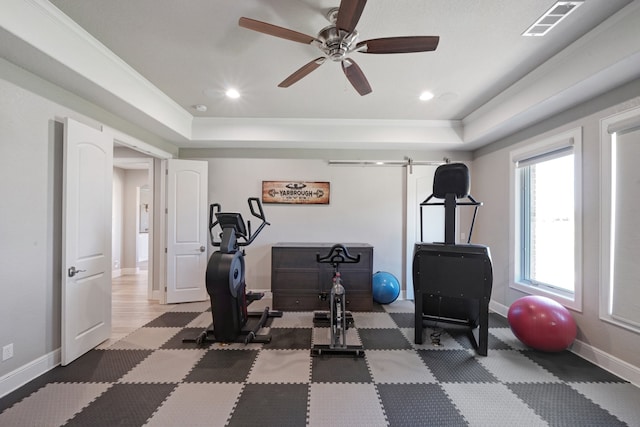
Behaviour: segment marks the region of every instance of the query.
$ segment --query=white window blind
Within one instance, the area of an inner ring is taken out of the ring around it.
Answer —
[[[626,130],[624,126],[617,130],[612,148],[612,186],[613,206],[612,219],[612,275],[611,316],[616,319],[640,328],[640,262],[640,195],[640,127],[627,123]]]

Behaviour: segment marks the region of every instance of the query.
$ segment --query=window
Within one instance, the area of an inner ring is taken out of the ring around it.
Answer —
[[[513,232],[511,242],[513,288],[527,293],[548,296],[573,309],[581,310],[581,190],[581,129],[577,128],[511,152],[512,168],[512,198],[511,221]]]
[[[640,265],[637,261],[640,257],[640,229],[638,225],[640,214],[640,170],[637,165],[640,158],[640,107],[601,120],[601,201],[601,279],[600,318],[640,333]]]

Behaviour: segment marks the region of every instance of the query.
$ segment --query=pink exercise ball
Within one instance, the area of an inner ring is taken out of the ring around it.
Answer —
[[[510,307],[508,313],[508,322],[513,333],[524,344],[534,349],[549,352],[558,352],[567,349],[576,338],[577,329],[575,321],[569,311],[561,304],[549,298],[541,296],[526,296],[515,301]]]

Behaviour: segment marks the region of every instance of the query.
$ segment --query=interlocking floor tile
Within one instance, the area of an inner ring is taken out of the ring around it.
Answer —
[[[180,350],[169,350],[161,349],[156,351],[120,379],[121,383],[151,383],[155,382],[176,383],[181,382],[194,366],[205,354],[206,350],[202,349]]]
[[[296,427],[305,425],[307,417],[307,410],[308,384],[247,384],[243,388],[234,411],[227,426],[234,427],[260,427],[269,426]]]
[[[264,344],[264,349],[309,349],[311,345],[312,335],[312,329],[308,328],[270,328],[271,342]]]
[[[331,328],[325,327],[318,327],[312,329],[312,343],[315,345],[329,345],[331,342]],[[362,342],[360,338],[358,328],[350,328],[346,330],[346,339],[345,341],[346,345],[354,345],[352,346],[362,345]]]
[[[569,382],[620,382],[622,380],[609,372],[578,356],[573,353],[566,351],[555,353],[545,353],[533,350],[521,352],[526,356],[562,380]]]
[[[311,382],[316,383],[330,382],[341,383],[348,383],[352,382],[361,383],[370,383],[373,381],[365,359],[361,357],[352,357],[346,356],[338,357],[330,355],[323,355],[321,356],[316,356],[312,358],[312,367]]]
[[[130,334],[110,346],[108,350],[143,349],[154,350],[159,348],[172,337],[181,331],[183,328],[139,328]]]
[[[160,316],[144,325],[144,327],[185,327],[192,321],[202,313],[196,312],[167,312],[160,315]]]
[[[82,356],[66,366],[61,366],[45,374],[51,382],[115,382],[154,352],[151,350],[93,350]]]
[[[423,344],[415,344],[415,332],[414,328],[401,328],[400,330],[410,343],[412,347],[417,349],[438,350],[462,350],[466,348],[463,346],[444,330],[436,330],[429,328],[423,328]],[[432,337],[433,333],[437,333],[437,336]]]
[[[194,342],[183,342],[184,339],[194,339],[201,335],[206,328],[196,327],[186,327],[181,329],[161,346],[162,349],[186,349],[205,348],[209,347],[212,343],[205,343],[200,346]],[[145,329],[155,329],[162,330],[168,328],[142,328]]]
[[[360,329],[373,328],[396,328],[397,326],[389,314],[385,312],[352,312],[352,313],[356,327]]]
[[[310,350],[261,350],[247,379],[248,383],[308,383],[310,379],[311,369],[311,359]]]
[[[571,383],[570,386],[581,394],[601,407],[605,409],[622,421],[630,425],[640,425],[640,389],[629,383]]]
[[[202,312],[196,317],[186,325],[186,327],[193,328],[199,328],[206,329],[211,327],[213,321],[212,316],[210,312]]]
[[[145,427],[174,427],[178,426],[201,427],[224,427],[230,417],[243,386],[239,383],[188,383],[178,385],[166,400],[153,415]]]
[[[16,427],[73,425],[99,427],[152,425],[157,426],[384,426],[640,426],[640,389],[568,351],[550,354],[531,350],[514,337],[505,318],[490,312],[488,356],[479,356],[468,338],[469,328],[426,320],[422,345],[414,344],[413,303],[401,300],[387,305],[374,304],[370,312],[353,312],[355,326],[347,330],[347,345],[362,345],[365,357],[329,355],[311,356],[312,344],[329,344],[330,328],[313,326],[313,312],[285,312],[281,318],[270,318],[259,334],[272,336],[270,343],[183,343],[183,339],[196,338],[212,325],[209,301],[166,307],[167,311],[121,340],[89,352],[67,366],[55,368],[0,399],[0,425]],[[271,304],[270,298],[252,303],[248,308],[259,313]],[[259,320],[250,317],[245,329],[253,329]]]
[[[612,427],[625,425],[623,422],[566,384],[508,384],[507,386],[525,403],[552,426],[603,426]]]
[[[258,350],[223,350],[210,349],[204,355],[193,367],[184,380],[186,382],[233,382],[240,383],[245,382],[258,353]]]
[[[173,312],[193,312],[200,313],[204,312],[210,308],[211,303],[210,299],[205,301],[201,301],[197,302],[174,304],[172,305],[170,311]],[[211,315],[209,312],[209,318]]]
[[[498,314],[491,312],[489,314],[489,328],[510,328],[507,318],[504,317]]]
[[[405,427],[426,426],[450,427],[467,426],[467,422],[458,409],[445,393],[440,385],[435,384],[380,384],[376,385],[385,410],[386,416],[391,426]]]
[[[358,333],[365,349],[386,350],[390,350],[411,349],[412,345],[411,344],[400,330],[396,329],[363,329],[359,328]]]
[[[365,355],[366,359],[371,371],[375,383],[426,383],[437,382],[430,371],[424,364],[420,357],[412,350],[366,350]]]
[[[487,369],[482,366],[474,356],[474,352],[467,350],[417,350],[420,357],[439,382],[464,382],[468,383],[479,382],[497,382],[498,380]]]
[[[401,328],[414,328],[415,324],[415,317],[414,313],[396,312],[390,312],[389,315],[395,321],[396,327]]]
[[[115,384],[102,394],[91,404],[71,419],[65,426],[77,426],[81,427],[92,426],[115,426],[119,425],[140,426],[145,423],[176,386],[176,384]]]
[[[286,312],[285,316],[278,318],[274,318],[271,324],[272,328],[314,328],[313,319],[313,312]]]
[[[443,383],[442,387],[450,398],[455,404],[470,425],[479,425],[511,427],[515,426],[540,427],[547,426],[547,423],[503,384],[495,383],[469,384],[471,383]],[[498,407],[497,402],[501,402]]]
[[[510,328],[505,328],[501,327],[499,328],[490,328],[489,332],[490,336],[492,336],[498,339],[504,343],[509,347],[513,349],[520,350],[528,350],[529,348],[516,338]]]
[[[55,426],[63,424],[109,388],[111,383],[50,383],[22,401],[0,414],[0,426]]]
[[[538,383],[548,383],[561,382],[558,378],[537,364],[523,356],[521,352],[514,350],[491,350],[491,357],[477,357],[478,362],[502,382],[507,383],[513,382]]]
[[[388,425],[374,385],[370,384],[335,384],[322,383],[310,385],[309,402],[309,427],[342,426],[367,426],[374,427]]]

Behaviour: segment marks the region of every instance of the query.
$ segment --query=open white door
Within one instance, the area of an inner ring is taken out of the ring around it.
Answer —
[[[113,139],[105,133],[67,118],[64,125],[63,190],[62,311],[61,315],[62,327],[61,363],[63,367],[110,337],[111,331],[111,246],[113,150]]]
[[[444,207],[439,206],[423,208],[422,226],[423,238],[420,238],[420,204],[432,194],[434,174],[437,166],[425,165],[413,165],[406,168],[407,211],[406,228],[407,232],[406,239],[406,266],[405,270],[406,298],[413,300],[414,296],[412,270],[414,246],[418,242],[444,242]]]
[[[208,181],[208,163],[204,161],[169,159],[167,163],[166,188],[167,188],[166,233],[167,254],[166,263],[166,303],[174,303],[198,301],[203,301],[207,299],[205,279],[207,261],[208,215],[207,193]]]

